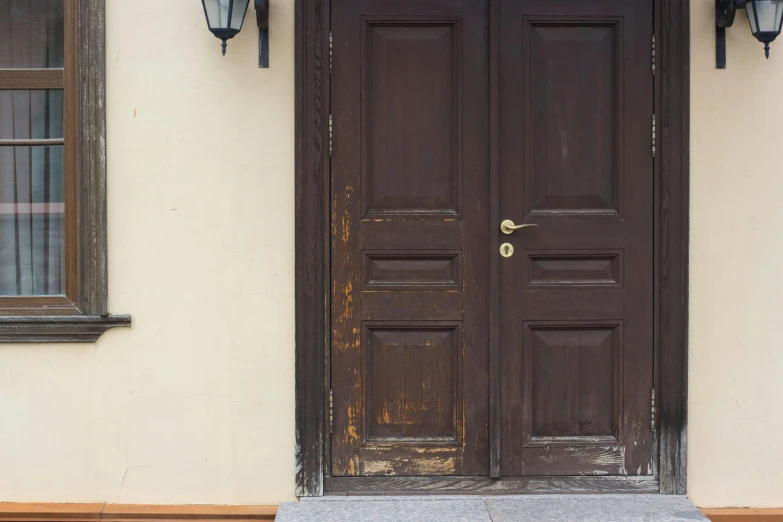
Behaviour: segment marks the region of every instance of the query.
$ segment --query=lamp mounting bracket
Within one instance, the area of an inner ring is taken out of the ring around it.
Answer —
[[[716,27],[724,29],[733,25],[737,9],[745,9],[746,0],[716,0]]]
[[[269,68],[269,0],[254,0],[254,4],[256,11],[257,24],[259,29],[259,68]]]
[[[269,0],[255,0],[255,6],[256,12],[257,24],[259,28],[264,28],[268,29],[269,25]]]
[[[744,9],[748,0],[715,0],[716,4],[716,68],[721,69],[725,69],[726,65],[726,41],[725,30],[733,25],[737,9]]]

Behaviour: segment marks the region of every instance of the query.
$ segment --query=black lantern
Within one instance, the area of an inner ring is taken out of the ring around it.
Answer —
[[[716,59],[718,68],[725,68],[726,53],[725,48],[725,29],[733,25],[736,10],[745,7],[753,36],[765,45],[765,55],[769,59],[769,45],[780,34],[783,21],[783,0],[716,0]]]
[[[753,36],[765,45],[765,53],[767,58],[769,58],[769,44],[781,33],[781,24],[783,21],[783,0],[747,0],[745,7]]]
[[[216,37],[222,40],[222,54],[226,55],[227,40],[232,38],[240,32],[248,5],[250,0],[202,0],[203,6],[209,29]]]

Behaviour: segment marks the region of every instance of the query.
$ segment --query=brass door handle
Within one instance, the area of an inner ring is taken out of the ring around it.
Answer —
[[[527,227],[537,227],[537,224],[527,224],[515,225],[512,220],[506,219],[501,223],[500,228],[501,232],[508,235],[519,229]]]

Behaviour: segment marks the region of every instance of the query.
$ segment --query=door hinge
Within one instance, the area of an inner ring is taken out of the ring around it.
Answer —
[[[331,388],[329,391],[329,433],[333,433],[333,392]]]
[[[652,157],[655,158],[656,154],[656,120],[655,115],[653,112],[652,119],[652,128],[651,147]]]
[[[333,118],[331,112],[329,115],[328,129],[329,131],[329,155],[330,159],[332,157],[333,147]]]
[[[653,433],[656,429],[656,413],[655,394],[655,390],[656,389],[652,388],[651,393],[651,426]]]
[[[654,33],[652,36],[652,44],[651,42],[652,50],[652,65],[651,63],[652,74],[655,75],[656,69],[656,38]]]
[[[330,30],[329,35],[329,71],[330,75],[332,73],[333,65],[333,46],[332,33]]]

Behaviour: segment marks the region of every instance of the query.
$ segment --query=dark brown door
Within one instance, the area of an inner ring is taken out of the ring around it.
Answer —
[[[516,248],[512,257],[500,259],[501,405],[501,467],[503,475],[651,474],[652,436],[649,411],[653,372],[653,169],[651,142],[653,88],[650,55],[653,5],[647,0],[500,0],[499,119],[499,219],[535,225],[500,237]]]
[[[489,376],[488,371],[488,197],[487,2],[483,0],[334,0],[331,7],[334,52],[331,97],[335,143],[332,160],[332,300],[331,379],[334,399],[331,472],[335,476],[487,474],[488,465]]]
[[[334,407],[330,452],[332,476],[489,475],[490,408],[500,407],[501,475],[651,474],[652,440],[649,414],[653,355],[653,175],[650,142],[652,118],[652,77],[649,65],[653,4],[645,0],[497,0],[499,31],[489,32],[489,0],[332,0],[333,64],[330,101],[334,140],[331,162],[331,336],[330,377]],[[490,403],[490,351],[499,349],[501,372],[499,405]],[[503,235],[489,219],[491,208],[503,219],[534,226]],[[497,147],[499,198],[490,202],[490,154]],[[511,258],[489,249],[493,234],[516,247]],[[498,102],[498,134],[489,133],[489,102]],[[497,72],[497,100],[489,100],[490,69]],[[497,63],[490,63],[490,34],[499,41]],[[490,264],[499,266],[499,287],[490,288]],[[499,314],[490,318],[490,295],[499,296]],[[499,333],[497,346],[489,345],[493,318]]]

